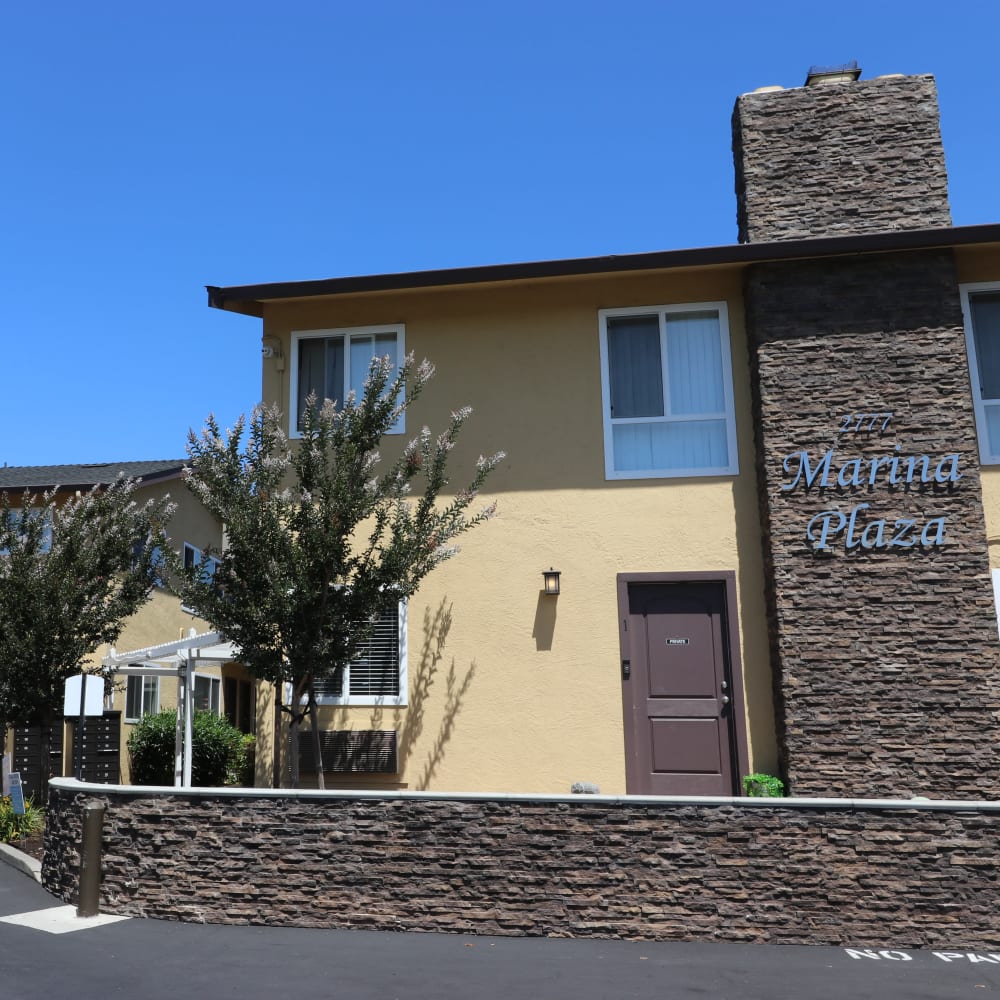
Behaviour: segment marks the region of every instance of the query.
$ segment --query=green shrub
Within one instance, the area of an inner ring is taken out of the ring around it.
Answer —
[[[0,843],[9,843],[27,838],[41,831],[44,825],[44,811],[40,808],[35,806],[30,798],[25,801],[25,814],[15,814],[10,797],[0,797]]]
[[[197,712],[194,717],[192,728],[192,785],[203,787],[216,787],[229,783],[231,778],[240,774],[245,760],[244,735],[225,719],[210,712]],[[127,743],[130,756],[132,783],[138,785],[173,785],[176,715],[175,710],[166,710],[154,715],[146,715],[133,729]]]
[[[227,784],[234,784],[246,787],[253,787],[255,782],[255,750],[256,744],[255,737],[251,734],[244,734],[241,750],[242,757],[238,770],[227,777]]]
[[[749,797],[784,797],[784,784],[781,779],[772,775],[760,773],[756,773],[744,776],[743,781],[744,793]]]
[[[173,785],[176,717],[175,711],[165,710],[155,715],[145,715],[129,735],[127,743],[129,753],[132,783],[143,785]]]
[[[201,712],[194,716],[192,781],[195,786],[220,786],[231,782],[232,775],[239,773],[244,755],[244,734],[229,723],[227,719],[209,712]]]

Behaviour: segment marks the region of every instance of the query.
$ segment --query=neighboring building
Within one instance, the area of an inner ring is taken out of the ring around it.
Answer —
[[[991,570],[1000,562],[1000,225],[951,227],[933,77],[855,78],[848,73],[837,82],[815,75],[800,89],[769,88],[739,97],[733,117],[740,245],[624,256],[209,289],[209,305],[263,319],[263,399],[295,417],[310,389],[335,399],[357,386],[373,352],[431,358],[439,374],[385,448],[396,447],[423,424],[441,428],[451,408],[469,402],[476,409],[453,456],[454,482],[460,485],[478,454],[504,449],[509,457],[488,484],[501,515],[464,539],[463,553],[430,576],[417,596],[383,622],[382,644],[320,711],[333,783],[463,791],[566,792],[575,781],[591,781],[606,793],[732,794],[749,771],[783,772],[794,795],[988,797],[1000,794],[1000,673]],[[561,570],[560,595],[542,593],[542,572]]]
[[[57,488],[57,499],[113,482],[120,473],[141,480],[135,496],[139,503],[169,495],[178,506],[168,528],[168,535],[186,562],[201,560],[204,549],[222,545],[222,527],[185,486],[182,477],[185,458],[159,461],[0,468],[0,490],[9,493],[13,503],[26,491],[36,495]],[[173,677],[133,676],[116,681],[104,720],[92,722],[91,755],[83,754],[92,781],[100,777],[128,780],[127,737],[133,725],[145,715],[176,706],[177,682]],[[142,649],[187,636],[191,627],[200,632],[209,629],[206,623],[187,614],[176,596],[157,587],[146,605],[126,623],[117,643],[118,651]],[[195,678],[195,701],[198,708],[226,714],[246,731],[252,731],[254,720],[254,691],[240,666],[231,664],[204,666]],[[29,776],[37,771],[38,737],[30,719],[8,736],[8,748],[15,750],[15,764],[27,773],[29,790],[36,793]],[[54,735],[56,750],[51,773],[72,773],[72,739],[75,720],[67,719],[62,731]],[[98,665],[109,648],[101,647],[88,661]]]

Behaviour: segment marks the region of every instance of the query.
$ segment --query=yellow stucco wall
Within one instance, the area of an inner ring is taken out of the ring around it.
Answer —
[[[138,649],[173,641],[193,627],[198,633],[209,629],[205,622],[181,611],[180,600],[165,590],[154,590],[149,602],[127,622],[115,646],[118,651]],[[179,479],[139,488],[136,499],[140,502],[169,494],[178,507],[168,527],[168,535],[173,547],[180,551],[184,541],[202,548],[208,545],[219,547],[222,542],[222,528]],[[107,647],[101,647],[92,658],[99,662],[107,651]]]
[[[323,728],[399,728],[404,784],[426,789],[566,792],[574,781],[594,781],[607,793],[625,792],[624,755],[616,574],[624,572],[736,571],[751,767],[773,771],[776,758],[750,410],[748,362],[739,275],[734,269],[586,278],[302,301],[266,307],[264,336],[280,345],[280,358],[264,360],[263,398],[288,409],[291,331],[405,323],[406,349],[435,362],[438,375],[408,414],[407,437],[425,423],[440,430],[452,408],[469,402],[475,410],[450,465],[456,487],[469,477],[476,456],[503,449],[508,457],[489,482],[489,494],[499,500],[499,516],[464,539],[461,554],[430,576],[409,607],[409,705],[404,709],[323,709]],[[741,474],[737,476],[605,482],[598,309],[712,301],[728,302]],[[452,625],[429,685],[421,682],[426,621],[448,608]],[[551,565],[562,571],[562,594],[556,599],[540,596],[541,572]]]
[[[1000,280],[1000,245],[988,245],[986,246],[960,247],[954,250],[959,283]]]

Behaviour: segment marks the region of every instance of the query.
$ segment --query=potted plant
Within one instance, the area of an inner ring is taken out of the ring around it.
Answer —
[[[778,777],[763,773],[755,773],[743,776],[743,786],[745,795],[749,797],[784,797],[784,782]]]

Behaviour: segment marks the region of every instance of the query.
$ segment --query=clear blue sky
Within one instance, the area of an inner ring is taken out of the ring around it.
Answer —
[[[808,67],[858,59],[865,75],[933,72],[937,78],[955,224],[1000,221],[1000,4],[993,2],[704,3],[517,0],[499,2],[266,2],[58,0],[6,5],[0,17],[0,185],[0,280],[4,363],[0,394],[0,465],[169,458],[183,455],[187,431],[212,411],[227,425],[259,398],[259,321],[208,309],[203,287],[734,243],[736,238],[729,118],[736,95],[763,85],[801,86]]]

